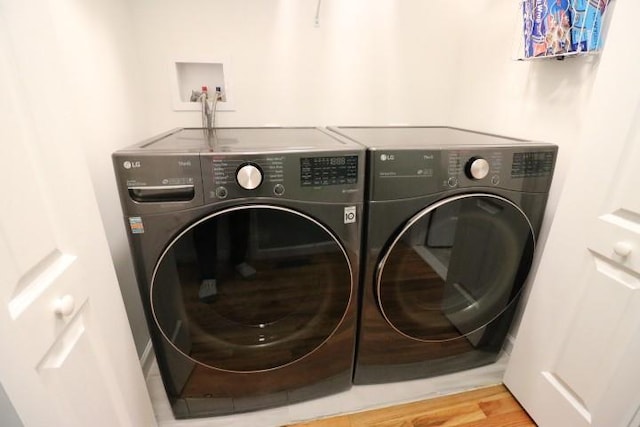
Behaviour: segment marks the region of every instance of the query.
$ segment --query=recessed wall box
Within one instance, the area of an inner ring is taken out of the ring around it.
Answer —
[[[200,110],[200,103],[192,101],[192,91],[201,91],[203,85],[207,87],[209,92],[212,93],[219,87],[223,97],[216,106],[217,111],[233,111],[232,97],[229,77],[230,71],[229,60],[173,60],[170,64],[172,83],[172,89],[173,107],[175,111],[196,111]]]

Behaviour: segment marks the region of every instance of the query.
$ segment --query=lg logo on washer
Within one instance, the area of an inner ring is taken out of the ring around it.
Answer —
[[[139,161],[124,161],[123,163],[123,167],[126,169],[139,168],[141,167],[141,162]]]
[[[380,156],[380,160],[383,161],[393,161],[395,160],[395,156],[392,154],[381,154]]]

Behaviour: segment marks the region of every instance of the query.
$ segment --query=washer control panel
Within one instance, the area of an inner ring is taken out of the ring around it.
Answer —
[[[364,152],[319,153],[315,156],[311,153],[291,153],[270,155],[229,153],[229,154],[212,153],[201,156],[202,178],[205,203],[248,197],[271,197],[315,201],[326,200],[347,201],[352,199],[354,194],[363,194]]]
[[[269,128],[219,128],[213,134],[200,128],[178,128],[113,153],[112,158],[122,205],[127,215],[133,215],[186,210],[205,205],[243,203],[277,203],[280,199],[283,205],[299,202],[340,203],[360,203],[364,200],[366,148],[362,145],[324,129],[309,127]]]
[[[312,187],[327,186],[345,184],[353,184],[357,183],[358,173],[358,156],[336,156],[328,157],[324,156],[322,157],[305,157],[300,159],[300,167],[301,185],[304,187]]]
[[[285,156],[270,156],[251,158],[238,158],[227,156],[213,155],[211,156],[203,156],[203,177],[205,181],[212,180],[218,185],[227,186],[232,186],[237,184],[244,189],[251,190],[258,188],[263,183],[284,182],[284,170]]]

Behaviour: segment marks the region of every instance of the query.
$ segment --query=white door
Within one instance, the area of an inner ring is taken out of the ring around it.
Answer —
[[[640,160],[640,64],[637,53],[628,53],[628,33],[640,11],[640,2],[617,3],[593,92],[583,146],[574,158],[531,292],[505,377],[505,384],[540,426],[595,426],[608,427],[640,425],[640,174],[638,167]]]
[[[136,353],[91,187],[87,168],[74,126],[64,81],[52,44],[42,40],[51,28],[46,7],[34,7],[29,11],[19,2],[1,2],[0,7],[0,182],[2,186],[0,216],[0,382],[24,426],[147,426],[156,424]]]

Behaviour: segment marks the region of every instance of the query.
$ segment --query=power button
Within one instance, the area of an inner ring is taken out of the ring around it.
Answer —
[[[224,199],[228,196],[228,192],[226,188],[222,186],[218,187],[217,187],[215,191],[216,196],[220,199]]]
[[[274,187],[273,191],[275,195],[280,196],[282,196],[283,195],[285,191],[285,187],[281,184],[276,184]]]

